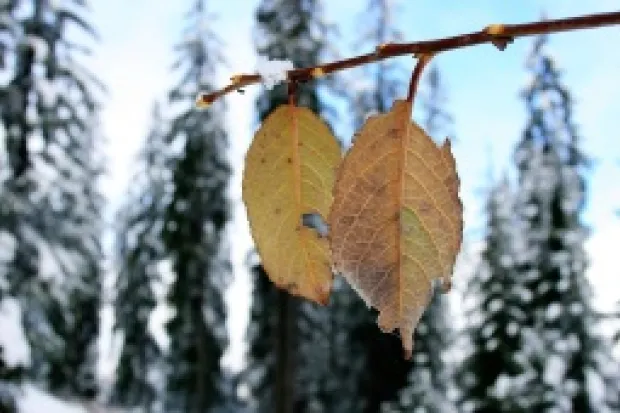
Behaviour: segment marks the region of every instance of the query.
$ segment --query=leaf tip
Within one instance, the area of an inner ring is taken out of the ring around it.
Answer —
[[[412,356],[413,348],[413,331],[406,329],[401,329],[401,337],[403,348],[403,356],[405,360],[411,360]]]
[[[450,279],[444,278],[441,282],[441,290],[443,293],[447,293],[451,291],[452,287],[452,282]]]
[[[319,304],[325,306],[329,304],[330,295],[331,289],[331,280],[326,280],[326,281],[316,286],[314,290],[315,296],[313,299]]]
[[[317,303],[323,306],[327,306],[329,303],[329,295],[323,295],[318,297],[317,298]]]

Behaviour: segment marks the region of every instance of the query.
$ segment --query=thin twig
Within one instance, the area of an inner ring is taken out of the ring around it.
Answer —
[[[515,38],[535,35],[593,28],[620,24],[620,11],[616,12],[602,13],[569,18],[511,25],[493,24],[486,27],[481,31],[439,39],[408,43],[391,43],[380,45],[376,48],[375,52],[321,65],[291,70],[287,72],[287,81],[303,82],[335,72],[394,57],[405,55],[416,55],[436,53],[480,44],[491,43],[500,50],[504,50]],[[207,106],[217,99],[231,92],[261,81],[261,76],[257,74],[244,74],[232,76],[230,85],[213,93],[200,95],[197,100],[198,106]]]

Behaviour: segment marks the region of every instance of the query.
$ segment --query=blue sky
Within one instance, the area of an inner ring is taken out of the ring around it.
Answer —
[[[115,206],[128,186],[134,155],[146,136],[150,111],[154,100],[163,98],[174,79],[170,72],[173,45],[181,38],[182,18],[191,1],[140,0],[92,0],[93,21],[101,36],[92,61],[95,71],[110,89],[103,115],[104,132],[108,140],[110,173],[103,188]],[[575,118],[583,137],[583,148],[595,161],[589,176],[589,195],[586,219],[594,231],[588,246],[592,259],[590,274],[598,294],[597,303],[606,310],[620,298],[614,283],[618,273],[613,257],[620,234],[620,221],[613,212],[620,208],[620,121],[618,117],[620,90],[620,54],[612,51],[620,41],[620,26],[552,35],[548,45],[564,75],[563,79],[576,101]],[[434,59],[442,73],[448,93],[448,109],[454,117],[458,140],[454,147],[462,183],[461,193],[466,209],[466,232],[468,244],[475,244],[484,225],[482,207],[490,175],[497,178],[510,167],[512,150],[520,135],[526,119],[523,105],[518,96],[526,81],[525,60],[533,39],[518,39],[502,53],[489,44],[440,54]],[[491,23],[517,23],[537,20],[544,11],[550,19],[618,9],[618,1],[548,0],[511,2],[487,0],[410,0],[394,1],[398,6],[397,23],[408,41],[422,40],[479,30]],[[228,60],[215,82],[224,85],[231,74],[253,72],[256,60],[252,45],[253,16],[257,1],[243,0],[209,1],[211,10],[218,16],[212,23],[226,44],[224,52]],[[231,190],[233,197],[240,200],[240,162],[256,127],[253,111],[254,97],[258,87],[249,88],[246,94],[227,97],[229,122],[234,160],[238,168]],[[338,25],[343,45],[350,45],[359,23],[359,14],[368,0],[325,1],[327,20]],[[243,208],[240,204],[232,243],[237,264],[244,258],[250,243]],[[231,325],[237,326],[231,339],[235,346],[228,361],[233,368],[238,367],[245,312],[237,311],[231,314]],[[247,276],[239,271],[238,279],[229,292],[230,301],[247,303],[248,291]],[[342,55],[360,54],[369,50],[341,50]]]

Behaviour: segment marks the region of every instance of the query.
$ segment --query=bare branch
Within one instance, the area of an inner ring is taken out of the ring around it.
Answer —
[[[392,43],[380,45],[376,48],[375,52],[321,65],[287,71],[287,82],[303,82],[335,72],[394,57],[405,55],[430,55],[445,51],[487,43],[491,43],[500,50],[504,50],[515,38],[543,34],[586,29],[620,24],[620,11],[616,12],[602,13],[569,18],[511,25],[493,24],[486,27],[481,31],[439,39],[408,43]],[[249,85],[260,83],[261,77],[257,74],[244,74],[233,76],[229,85],[224,88],[209,94],[202,94],[197,99],[197,105],[202,107],[207,106],[220,97]]]

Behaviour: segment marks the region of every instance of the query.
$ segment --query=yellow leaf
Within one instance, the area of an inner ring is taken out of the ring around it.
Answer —
[[[332,190],[335,177],[335,170],[341,158],[339,145],[327,126],[309,109],[283,104],[268,116],[256,134],[247,154],[243,179],[243,195],[253,236],[264,267],[270,278],[275,284],[291,293],[325,304],[328,300],[332,282],[329,248],[327,240],[314,230],[303,225],[302,218],[304,214],[319,214],[326,218],[332,202]]]
[[[411,103],[397,100],[389,113],[370,117],[359,133],[354,145],[345,158],[339,170],[334,190],[334,200],[329,219],[331,246],[335,269],[342,273],[367,304],[379,310],[378,324],[383,331],[388,332],[399,329],[406,357],[410,358],[413,346],[413,332],[431,297],[433,280],[439,279],[449,288],[454,262],[462,241],[462,206],[458,196],[459,180],[448,140],[440,148],[410,119]]]

